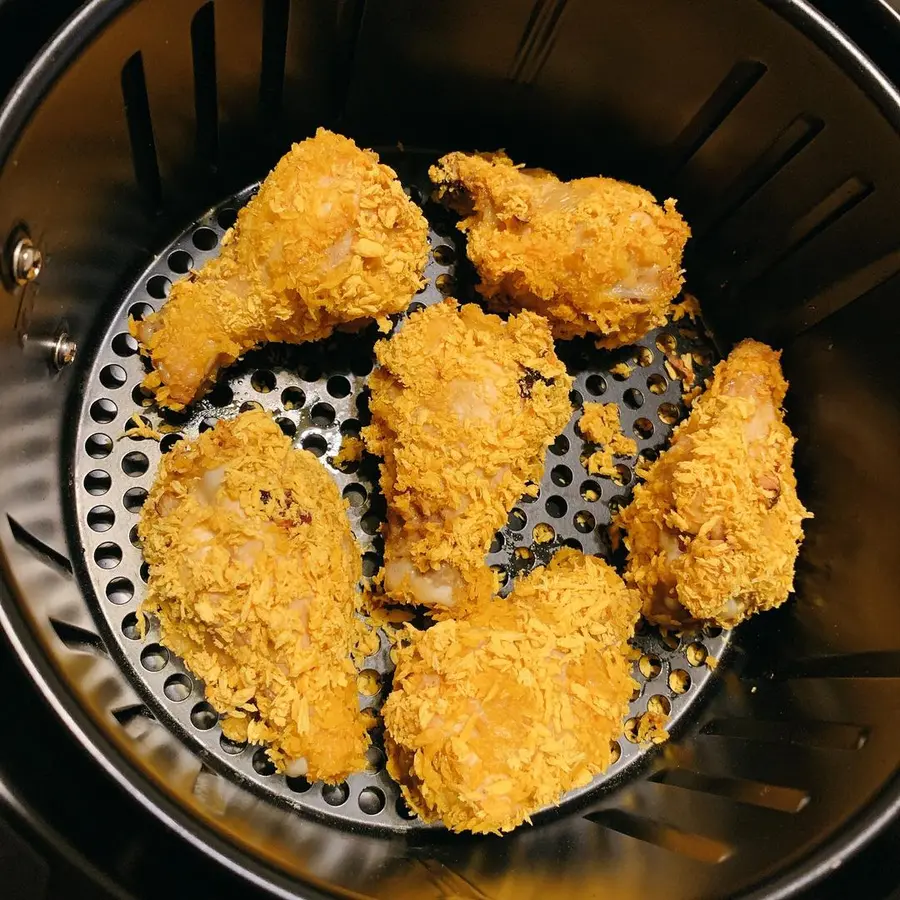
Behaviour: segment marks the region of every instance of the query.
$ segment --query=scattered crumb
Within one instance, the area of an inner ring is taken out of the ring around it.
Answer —
[[[682,394],[682,400],[687,408],[691,408],[696,398],[702,394],[703,390],[701,385],[697,384]]]
[[[551,542],[555,535],[553,528],[545,523],[538,523],[535,527],[533,533],[533,538],[536,543],[543,544]]]
[[[637,742],[642,745],[651,744],[661,744],[668,740],[669,736],[666,726],[669,718],[668,714],[661,712],[652,712],[648,710],[640,717],[636,736]]]
[[[538,484],[534,482],[527,482],[523,491],[523,495],[535,498],[539,495],[540,489]]]
[[[339,451],[334,458],[333,463],[336,468],[341,469],[349,463],[358,462],[362,457],[364,450],[364,444],[361,438],[353,435],[344,435]]]
[[[624,361],[618,363],[610,368],[609,373],[620,376],[624,379],[627,379],[632,374],[634,367],[629,365]]]
[[[637,445],[635,441],[622,434],[618,408],[614,403],[605,404],[589,402],[584,405],[584,409],[578,424],[578,430],[585,439],[598,445],[598,449],[588,455],[582,457],[582,461],[589,473],[606,477],[614,477],[616,473],[613,461],[614,456],[631,456],[637,453]]]
[[[710,670],[715,670],[718,665],[718,661],[716,657],[709,655],[706,659],[705,663]]]
[[[139,413],[135,413],[130,416],[126,423],[125,431],[118,436],[117,440],[127,437],[134,439],[148,439],[159,441],[164,437],[163,433],[144,422]]]
[[[699,302],[695,296],[691,294],[685,293],[682,300],[673,304],[673,312],[672,317],[673,321],[678,321],[685,317],[694,318],[700,318],[701,312]]]

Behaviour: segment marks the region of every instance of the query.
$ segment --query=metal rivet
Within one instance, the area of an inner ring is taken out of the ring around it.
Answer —
[[[60,370],[74,361],[77,353],[77,345],[69,336],[67,332],[61,332],[53,349],[52,356],[52,362],[56,369]]]
[[[22,237],[16,244],[13,250],[11,267],[14,279],[20,286],[35,280],[40,273],[42,265],[42,256],[41,252],[28,237]]]

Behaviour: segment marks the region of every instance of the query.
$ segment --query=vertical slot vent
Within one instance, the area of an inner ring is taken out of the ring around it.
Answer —
[[[265,0],[263,9],[262,47],[259,98],[259,109],[262,122],[271,126],[279,117],[282,110],[290,9],[290,0]]]
[[[158,210],[162,204],[162,188],[142,55],[139,50],[127,60],[122,70],[121,79],[124,107],[130,142],[136,182],[153,211]]]
[[[213,2],[208,2],[197,11],[192,20],[191,32],[196,130],[196,155],[201,163],[215,168],[218,161],[218,102],[216,68],[215,15]]]

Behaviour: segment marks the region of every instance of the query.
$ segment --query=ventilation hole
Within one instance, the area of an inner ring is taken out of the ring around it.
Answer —
[[[375,575],[379,568],[379,559],[376,553],[368,552],[362,556],[362,572],[365,577],[371,577]]]
[[[538,485],[530,481],[525,484],[527,493],[524,493],[520,499],[520,502],[528,504],[533,503],[540,497],[540,489]]]
[[[628,484],[632,477],[632,472],[629,466],[620,463],[615,465],[612,480],[617,484],[623,486]]]
[[[663,695],[657,694],[650,697],[647,704],[647,712],[657,716],[668,716],[671,711],[671,701]]]
[[[178,433],[170,433],[163,437],[160,442],[160,449],[162,453],[168,453],[179,441],[183,440],[183,435]]]
[[[344,782],[337,785],[324,785],[322,791],[322,795],[325,802],[334,807],[340,806],[346,802],[349,796],[349,786]]]
[[[215,417],[207,416],[200,421],[198,428],[198,432],[202,434],[213,429],[218,421]]]
[[[564,498],[557,495],[553,495],[546,500],[545,504],[545,508],[548,514],[554,518],[561,518],[567,513],[567,504]]]
[[[97,532],[104,532],[109,530],[115,522],[115,516],[113,510],[107,506],[95,506],[87,513],[87,522],[90,528]]]
[[[122,605],[128,602],[133,598],[135,591],[133,582],[129,579],[125,577],[118,577],[109,581],[106,586],[105,592],[108,599],[113,603],[117,605]]]
[[[113,441],[108,435],[101,433],[96,433],[89,436],[85,443],[85,450],[90,457],[97,459],[102,459],[109,455],[113,446]]]
[[[136,487],[127,490],[123,497],[123,504],[128,511],[135,513],[140,511],[147,497],[147,492],[144,488]]]
[[[132,545],[140,549],[141,544],[138,526],[134,524],[129,532],[129,539]]]
[[[676,352],[677,347],[677,341],[673,334],[667,333],[662,333],[657,338],[655,343],[660,352],[664,354]]]
[[[611,753],[610,765],[614,764],[620,760],[621,756],[621,747],[617,741],[610,741],[610,755]]]
[[[642,346],[638,350],[636,356],[636,362],[642,367],[647,367],[652,364],[654,356],[650,349]]]
[[[344,436],[350,436],[359,437],[361,430],[361,423],[355,419],[351,418],[343,422],[340,427],[340,433]]]
[[[284,417],[279,417],[275,420],[283,434],[292,439],[296,435],[297,425],[291,419]]]
[[[292,386],[285,389],[281,395],[281,401],[283,408],[287,411],[296,410],[302,408],[306,401],[306,396],[303,390],[298,387]]]
[[[168,677],[164,683],[163,692],[168,699],[173,702],[182,702],[189,696],[192,690],[192,680],[186,675],[179,672]]]
[[[531,567],[534,561],[534,555],[530,549],[526,547],[520,546],[515,549],[513,556],[513,561],[517,567],[517,571],[521,571]]]
[[[489,549],[489,553],[497,553],[501,551],[505,544],[505,539],[501,532],[497,532],[493,538]]]
[[[681,641],[679,634],[675,631],[662,626],[658,628],[660,639],[666,647],[674,650],[679,648]]]
[[[145,302],[138,302],[129,307],[129,315],[134,321],[139,322],[152,315],[155,311],[154,307]]]
[[[231,208],[226,208],[219,211],[216,216],[216,220],[220,228],[226,231],[234,225],[237,220],[238,214],[238,210]]]
[[[455,253],[452,247],[445,245],[440,245],[434,249],[433,253],[434,259],[439,265],[448,266],[452,264],[455,260]]]
[[[655,462],[659,457],[659,452],[652,448],[646,448],[639,452],[640,457],[649,463]]]
[[[369,413],[370,394],[368,388],[364,388],[357,396],[355,405],[356,407],[357,415],[362,419],[368,421]]]
[[[577,531],[584,534],[590,533],[594,528],[596,523],[594,517],[590,512],[582,510],[576,513],[573,520],[574,525]]]
[[[642,693],[643,689],[643,685],[639,683],[635,682],[635,685],[632,691],[630,698],[630,702],[633,703],[637,701],[640,697]]]
[[[357,509],[361,508],[365,503],[367,496],[366,490],[359,483],[353,483],[346,486],[342,493],[343,498],[350,508]]]
[[[373,361],[369,356],[360,355],[354,357],[350,363],[350,368],[353,373],[360,377],[364,377],[370,374],[373,368]]]
[[[711,639],[715,639],[721,635],[723,630],[720,626],[710,624],[704,626],[703,631],[705,636]]]
[[[195,247],[202,251],[209,251],[216,247],[218,241],[218,237],[215,232],[210,228],[202,227],[193,232],[192,241]]]
[[[140,654],[141,665],[147,670],[151,672],[159,672],[167,665],[169,657],[168,650],[156,642],[145,647]]]
[[[84,486],[88,493],[92,495],[97,496],[107,493],[111,486],[112,481],[110,475],[105,471],[97,469],[90,472],[85,476],[84,482]]]
[[[561,456],[568,452],[569,448],[569,443],[568,438],[564,435],[559,435],[550,446],[550,452],[557,456]]]
[[[639,390],[632,388],[625,391],[623,397],[625,405],[632,409],[638,409],[644,404],[644,396]]]
[[[234,396],[232,388],[225,382],[220,382],[213,387],[207,396],[207,400],[210,405],[216,407],[225,407],[232,403]]]
[[[122,552],[120,547],[116,544],[112,542],[104,542],[97,547],[94,553],[94,559],[98,566],[104,569],[112,569],[120,564],[122,557]]]
[[[670,426],[676,424],[679,418],[679,413],[678,408],[673,404],[667,402],[660,404],[657,414],[661,422]]]
[[[331,404],[324,402],[319,402],[312,407],[311,414],[311,422],[315,427],[325,428],[333,424],[335,417],[335,411]]]
[[[671,672],[668,679],[669,688],[676,694],[684,694],[691,688],[691,676],[686,670],[676,669]]]
[[[377,515],[369,514],[361,518],[360,525],[363,531],[363,532],[369,535],[374,535],[378,533],[380,526],[380,519]]]
[[[666,379],[661,374],[653,374],[647,378],[647,386],[651,393],[655,395],[661,395],[666,391],[667,385]]]
[[[575,550],[579,552],[583,552],[583,547],[582,542],[575,538],[568,538],[562,542],[562,546]]]
[[[168,297],[171,290],[172,284],[171,280],[164,275],[158,274],[149,278],[146,285],[146,289],[149,296],[158,300],[162,300]]]
[[[691,354],[694,362],[697,367],[704,368],[709,367],[712,363],[712,356],[708,351],[700,349],[701,350],[693,350]]]
[[[615,516],[621,509],[627,505],[627,498],[620,496],[614,496],[607,503],[611,516]]]
[[[149,461],[147,456],[143,453],[139,451],[133,451],[126,454],[122,461],[122,469],[129,476],[136,477],[145,473],[149,467]]]
[[[169,256],[167,262],[171,271],[181,275],[186,274],[191,270],[194,261],[190,254],[183,250],[175,250]]]
[[[254,410],[262,410],[264,407],[257,401],[252,400],[243,402],[238,410],[242,413],[245,413]]]
[[[127,374],[125,370],[122,366],[116,364],[112,364],[104,367],[100,372],[99,379],[102,385],[109,389],[116,389],[121,387],[127,380]]]
[[[570,468],[564,465],[556,465],[551,471],[551,481],[557,486],[562,487],[566,487],[572,483],[573,478],[573,474]]]
[[[373,775],[381,772],[384,768],[386,758],[384,752],[379,748],[375,746],[370,746],[366,752],[366,772]]]
[[[214,727],[218,720],[218,715],[214,708],[207,702],[203,701],[193,707],[190,714],[190,720],[193,726],[199,730],[204,731],[209,730]]]
[[[495,582],[497,590],[504,588],[507,584],[509,580],[509,573],[506,571],[505,567],[499,564],[495,564],[490,566],[491,571],[495,574]]]
[[[127,421],[125,427],[125,433],[133,440],[139,440],[143,439],[137,423],[138,421],[143,428],[151,428],[151,422],[146,416],[134,414]]]
[[[140,578],[144,583],[148,583],[150,578],[150,572],[149,565],[145,562],[143,562],[140,567],[139,572]]]
[[[260,393],[268,393],[275,389],[276,383],[276,378],[273,372],[266,370],[257,370],[251,377],[251,385],[254,390]]]
[[[381,676],[375,669],[364,669],[357,675],[357,686],[358,692],[364,696],[371,697],[377,695],[381,688]]]
[[[520,509],[514,507],[509,514],[507,524],[510,530],[517,532],[523,531],[527,521],[527,518],[524,512]]]
[[[644,677],[649,680],[655,679],[660,674],[662,667],[660,658],[654,654],[643,654],[640,659],[639,664],[639,670]]]
[[[441,273],[435,280],[435,285],[442,295],[446,296],[454,292],[456,284],[455,280],[449,273]]]
[[[532,532],[533,541],[537,544],[547,544],[553,541],[555,537],[555,532],[552,526],[547,523],[538,523],[534,528]]]
[[[235,741],[229,738],[224,733],[220,735],[220,746],[224,753],[232,756],[241,754],[247,748],[247,741]]]
[[[691,666],[697,667],[703,665],[706,661],[708,654],[704,645],[699,642],[694,642],[689,644],[685,651],[685,655],[688,662]]]
[[[160,417],[165,424],[174,428],[180,428],[188,424],[192,417],[192,413],[188,410],[175,411],[164,407],[160,412]]]
[[[328,379],[327,384],[327,391],[330,396],[338,399],[347,397],[351,392],[351,385],[349,381],[345,376],[337,375]]]
[[[601,496],[601,487],[597,482],[590,480],[583,482],[580,488],[580,494],[583,500],[587,502],[595,502],[599,500]]]
[[[395,808],[397,813],[400,818],[408,821],[411,820],[415,820],[417,817],[416,813],[410,809],[405,799],[401,794],[397,799]]]
[[[267,777],[273,775],[276,770],[273,763],[269,757],[265,748],[259,748],[254,753],[252,757],[252,767],[258,775]]]
[[[596,373],[587,378],[585,385],[588,392],[595,396],[601,396],[607,391],[607,384],[604,378]]]
[[[359,807],[361,811],[368,815],[375,815],[381,812],[385,806],[385,795],[379,788],[373,787],[367,787],[361,791],[358,800]]]
[[[123,619],[121,625],[121,629],[124,636],[129,640],[137,640],[141,639],[141,635],[138,623],[138,618],[136,613],[130,611]],[[144,617],[144,624],[145,634],[149,627],[149,623],[145,615]]]
[[[633,430],[635,435],[643,439],[648,439],[652,437],[654,429],[651,421],[645,417],[642,417],[635,420]]]
[[[623,731],[625,739],[632,743],[637,743],[638,738],[639,718],[635,717],[630,717],[625,723]]]
[[[90,408],[90,415],[93,420],[100,424],[106,424],[114,420],[118,411],[116,404],[111,400],[107,398],[101,398],[93,403]]]
[[[152,406],[154,402],[154,396],[152,392],[141,384],[137,384],[133,389],[131,393],[132,400],[135,405],[142,408],[146,408]]]

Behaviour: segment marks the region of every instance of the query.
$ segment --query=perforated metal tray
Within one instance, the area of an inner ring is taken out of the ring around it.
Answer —
[[[373,364],[374,329],[304,346],[272,345],[251,353],[222,375],[212,392],[185,413],[158,413],[139,386],[147,368],[126,328],[129,314],[139,318],[162,305],[172,283],[216,255],[221,237],[256,187],[251,187],[215,207],[173,240],[137,279],[111,317],[90,364],[70,457],[72,516],[89,583],[83,585],[108,650],[133,683],[151,713],[215,771],[271,801],[342,824],[396,830],[426,827],[406,809],[397,787],[386,774],[380,732],[375,732],[367,771],[351,776],[344,785],[328,786],[275,774],[263,748],[234,744],[222,735],[215,712],[203,698],[203,686],[158,641],[158,629],[152,620],[145,640],[139,639],[136,616],[149,574],[137,541],[137,518],[161,457],[175,444],[254,404],[268,409],[295,444],[316,454],[342,490],[354,532],[360,541],[366,578],[378,571],[382,544],[378,531],[386,509],[377,484],[377,461],[369,458],[341,470],[332,465],[344,434],[357,434],[368,416],[366,380]],[[611,552],[607,531],[612,510],[630,497],[637,458],[621,460],[616,480],[588,476],[581,460],[585,445],[574,427],[584,401],[617,402],[624,432],[636,438],[639,454],[652,455],[665,446],[674,424],[685,415],[681,383],[666,370],[664,349],[695,352],[699,378],[709,373],[715,350],[700,330],[685,321],[650,333],[636,345],[616,352],[597,351],[589,340],[559,343],[558,350],[574,379],[572,419],[549,451],[539,496],[522,498],[495,539],[487,561],[502,570],[507,592],[517,576],[548,560],[557,547],[568,544],[608,558]],[[671,712],[670,728],[689,713],[711,677],[708,658],[722,659],[730,636],[715,628],[686,641],[645,626],[634,639],[641,654],[633,673],[640,686],[630,706],[633,720],[650,708]],[[423,206],[431,226],[427,284],[410,306],[410,312],[452,294],[463,301],[476,299],[474,274],[465,257],[464,242],[448,213],[427,200],[427,157],[406,153],[385,160],[398,167],[412,197]],[[565,796],[563,806],[624,778],[649,749],[622,738],[616,763],[590,784]],[[379,693],[360,697],[360,705],[378,710],[389,692],[392,667],[384,634],[379,651],[364,661],[364,668],[378,673]],[[136,411],[148,424],[172,429],[161,442],[127,436],[128,420]],[[609,371],[623,361],[630,371]]]

